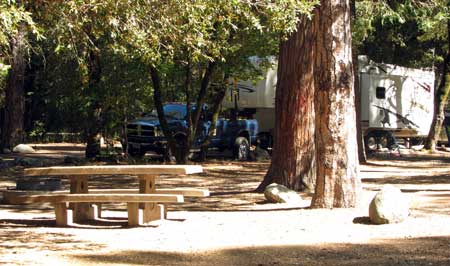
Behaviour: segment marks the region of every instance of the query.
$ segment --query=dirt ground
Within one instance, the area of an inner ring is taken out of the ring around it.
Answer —
[[[207,198],[188,199],[186,203],[169,205],[168,219],[137,228],[127,228],[126,223],[126,206],[122,204],[106,205],[105,218],[95,222],[66,228],[55,227],[53,208],[49,205],[0,205],[0,265],[183,265],[187,266],[206,265],[224,266],[229,265],[407,265],[450,265],[450,153],[444,152],[432,154],[402,150],[400,154],[380,154],[370,159],[368,164],[360,166],[363,188],[360,207],[353,209],[309,210],[310,195],[301,194],[303,200],[296,205],[270,204],[266,202],[263,195],[251,192],[263,178],[270,162],[235,162],[225,159],[213,158],[204,163],[204,173],[190,176],[169,176],[159,179],[160,187],[208,187],[213,195]],[[368,205],[375,193],[385,184],[392,184],[399,187],[412,201],[410,217],[402,223],[385,225],[371,225],[368,218]],[[39,146],[37,153],[27,156],[45,158],[47,163],[63,164],[63,156],[83,156],[83,147],[62,145],[57,147]],[[90,182],[91,188],[132,188],[137,186],[136,178],[127,176],[93,177]],[[0,171],[0,190],[14,187],[23,167],[2,167]],[[10,157],[2,157],[3,166],[14,159]],[[63,180],[63,188],[68,188],[67,180]]]

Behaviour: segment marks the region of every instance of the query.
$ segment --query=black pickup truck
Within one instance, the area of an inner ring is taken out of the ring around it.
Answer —
[[[258,124],[257,120],[251,119],[231,119],[219,118],[216,123],[216,126],[208,147],[222,151],[227,150],[231,150],[235,158],[239,160],[247,160],[250,152],[251,145],[255,145],[257,141],[258,128]],[[163,154],[168,150],[167,141],[163,134],[157,115],[156,110],[142,117],[131,122],[127,125],[128,153],[133,156],[137,155],[142,156],[148,151],[152,151],[158,154]],[[188,124],[186,117],[187,112],[185,104],[167,104],[163,106],[165,115],[169,125],[169,128],[173,134],[175,140],[180,141],[184,140],[187,132]],[[192,149],[198,150],[207,139],[211,126],[210,118],[213,116],[208,112],[207,108],[202,108],[202,113],[194,143]]]

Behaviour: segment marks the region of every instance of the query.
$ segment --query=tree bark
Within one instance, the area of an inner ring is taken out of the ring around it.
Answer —
[[[364,139],[361,122],[361,93],[359,81],[358,64],[358,57],[359,51],[353,45],[352,50],[352,55],[354,79],[355,103],[356,125],[357,134],[358,154],[359,163],[362,164],[367,162],[367,160],[364,143]],[[351,26],[353,27],[354,23],[357,19],[356,14],[356,0],[350,0],[351,16]]]
[[[312,200],[311,207],[315,208],[352,207],[357,205],[359,200],[360,182],[358,175],[359,171],[355,116],[354,84],[351,45],[350,16],[349,0],[334,0],[328,1],[322,0],[314,17],[314,22],[317,26],[316,57],[315,66],[316,88],[315,104],[316,116],[316,148],[317,176],[315,193]]]
[[[365,148],[364,138],[364,134],[362,129],[361,118],[361,93],[359,81],[358,79],[359,77],[358,75],[354,75],[355,79],[354,83],[355,99],[355,113],[357,138],[358,152],[358,159],[360,164],[363,164],[367,162],[367,158]],[[353,57],[353,62],[357,62],[357,56],[354,52]],[[355,64],[353,69],[355,74],[355,72],[359,70],[358,69],[357,64]]]
[[[444,109],[450,92],[450,19],[447,22],[447,29],[448,33],[447,37],[448,47],[447,54],[444,60],[443,68],[442,73],[442,79],[438,88],[435,94],[434,103],[434,113],[433,118],[428,137],[426,138],[425,148],[434,151],[436,148],[436,143],[442,128],[442,125],[445,117],[444,113]]]
[[[206,158],[208,150],[208,146],[210,145],[211,139],[213,137],[216,130],[216,124],[219,117],[223,101],[226,95],[228,78],[230,78],[225,74],[221,85],[215,92],[213,96],[213,104],[209,111],[212,114],[211,119],[211,125],[207,136],[205,140],[202,144],[200,148],[200,153],[197,160],[203,162]]]
[[[24,87],[26,66],[26,62],[25,58],[26,54],[25,29],[23,26],[19,26],[18,31],[11,41],[11,57],[10,62],[11,68],[7,77],[5,92],[5,101],[4,118],[2,128],[2,148],[12,149],[15,146],[21,143],[24,139],[24,118],[25,106]]]
[[[89,117],[88,126],[86,130],[87,134],[86,139],[87,142],[85,152],[85,157],[89,159],[94,158],[100,154],[101,147],[100,144],[101,134],[101,130],[103,127],[102,106],[98,92],[96,88],[100,82],[101,78],[101,68],[100,55],[95,51],[90,50],[88,58],[88,78],[89,76],[88,89],[89,97],[92,102],[92,104],[89,110]]]
[[[316,29],[310,19],[303,17],[299,23],[296,32],[291,35],[288,40],[281,42],[278,63],[278,80],[275,101],[275,117],[274,140],[271,165],[263,181],[255,191],[262,192],[269,183],[278,183],[295,190],[309,190],[313,193],[315,180],[315,154],[314,129],[315,116],[314,107],[314,61],[315,53],[314,46]]]
[[[158,118],[164,135],[167,140],[168,149],[172,151],[176,151],[175,142],[172,132],[169,130],[169,126],[166,118],[164,113],[162,95],[161,80],[159,72],[156,67],[151,66],[150,69],[152,83],[154,91],[153,98],[156,110],[157,110]],[[170,160],[170,158],[165,158],[165,160]]]

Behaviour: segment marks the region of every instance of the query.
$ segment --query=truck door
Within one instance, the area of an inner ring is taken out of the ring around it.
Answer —
[[[216,127],[213,132],[211,139],[211,147],[219,147],[220,149],[222,139],[221,138],[224,126],[225,120],[222,118],[218,118],[216,122]]]

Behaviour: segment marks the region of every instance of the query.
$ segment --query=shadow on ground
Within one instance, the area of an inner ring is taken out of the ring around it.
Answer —
[[[443,184],[450,184],[450,176],[446,174],[427,174],[429,175],[409,176],[391,176],[383,178],[363,178],[360,180],[364,183],[383,184],[404,185],[408,184],[409,185],[420,185]]]
[[[333,244],[305,246],[271,246],[230,249],[226,249],[215,251],[188,253],[176,253],[145,251],[128,250],[115,253],[78,255],[73,258],[80,263],[102,265],[124,264],[129,265],[166,265],[195,266],[212,265],[218,266],[227,265],[248,265],[261,266],[278,265],[282,266],[295,265],[363,265],[367,266],[416,265],[450,265],[450,260],[448,250],[450,246],[450,237],[429,237],[400,240],[388,240],[378,241],[374,244]]]

